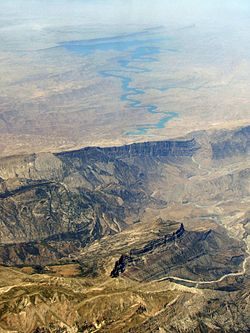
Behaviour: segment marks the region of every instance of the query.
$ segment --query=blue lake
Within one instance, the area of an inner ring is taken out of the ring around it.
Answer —
[[[136,126],[124,134],[129,135],[146,135],[150,130],[157,129],[162,129],[174,118],[178,117],[178,113],[174,112],[167,112],[159,111],[157,104],[152,103],[148,104],[144,104],[139,97],[147,93],[144,89],[140,89],[133,85],[133,77],[138,73],[149,73],[153,71],[146,64],[157,62],[159,54],[163,52],[176,52],[176,50],[167,48],[168,37],[157,36],[147,31],[143,32],[106,38],[87,40],[66,42],[59,45],[69,51],[84,56],[89,56],[94,53],[99,52],[108,52],[113,51],[117,52],[116,61],[114,65],[114,69],[102,70],[97,73],[101,76],[108,78],[115,78],[121,81],[122,93],[119,97],[121,101],[125,103],[130,109],[139,110],[144,110],[148,113],[154,115],[156,114],[161,115],[160,120],[152,124],[145,124]],[[158,86],[157,90],[164,91],[165,87],[159,88]]]

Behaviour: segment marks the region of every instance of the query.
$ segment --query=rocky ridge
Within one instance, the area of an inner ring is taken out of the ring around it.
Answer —
[[[248,332],[250,328],[249,317],[249,201],[250,193],[249,150],[250,126],[230,131],[197,132],[179,140],[156,142],[109,148],[87,148],[71,152],[38,154],[0,158],[0,261],[0,332],[37,333],[107,332],[111,333],[182,332],[212,333],[217,332]]]

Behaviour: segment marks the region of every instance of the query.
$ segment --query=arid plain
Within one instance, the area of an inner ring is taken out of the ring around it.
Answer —
[[[176,137],[184,135],[191,131],[212,128],[226,128],[249,123],[249,75],[250,67],[248,35],[249,24],[246,17],[234,18],[227,17],[219,23],[217,16],[208,22],[201,18],[189,19],[174,23],[169,20],[165,26],[132,21],[125,25],[123,20],[120,25],[101,16],[98,25],[85,16],[82,7],[79,13],[69,11],[69,17],[63,13],[64,21],[54,16],[54,11],[60,7],[50,8],[51,12],[43,8],[23,17],[25,9],[13,13],[10,9],[4,11],[3,4],[2,18],[0,56],[1,61],[0,74],[0,97],[1,101],[0,118],[1,156],[22,153],[44,151],[58,151],[95,145],[106,146]]]

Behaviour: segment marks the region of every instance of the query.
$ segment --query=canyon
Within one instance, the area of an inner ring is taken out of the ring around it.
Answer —
[[[250,126],[228,130],[198,131],[177,139],[101,148],[93,147],[72,151],[11,156],[0,158],[0,242],[0,282],[0,332],[205,332],[247,332],[249,328],[249,220],[250,170],[249,166]],[[188,311],[184,312],[186,303]]]

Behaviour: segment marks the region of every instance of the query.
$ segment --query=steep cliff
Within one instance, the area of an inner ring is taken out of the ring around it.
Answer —
[[[95,147],[55,154],[48,153],[9,157],[0,159],[0,265],[0,294],[0,332],[42,333],[102,332],[177,332],[249,332],[249,199],[250,195],[249,148],[249,127],[230,131],[198,132],[179,140],[143,143],[120,147],[102,148]]]
[[[44,262],[43,257],[54,259],[65,255],[64,248],[70,248],[74,252],[76,240],[82,246],[106,235],[119,232],[138,218],[145,207],[156,202],[150,196],[150,183],[160,176],[159,163],[166,163],[169,158],[181,159],[190,158],[199,147],[193,139],[185,141],[171,141],[136,144],[128,146],[108,148],[86,148],[81,150],[56,154],[46,154],[8,158],[0,161],[0,173],[3,178],[1,182],[0,203],[0,241],[1,263],[20,264],[24,261],[28,264],[33,263],[28,249],[35,248],[33,257],[34,263]],[[63,248],[60,244],[56,246],[56,241],[68,243]],[[51,245],[48,247],[44,247],[46,243]]]
[[[28,264],[49,263],[68,254],[104,236],[118,233],[129,225],[139,220],[147,207],[164,207],[170,202],[189,202],[201,200],[220,200],[224,195],[237,197],[248,195],[249,191],[248,181],[250,176],[249,169],[245,168],[228,173],[219,173],[214,177],[202,177],[207,168],[202,166],[203,160],[197,162],[206,146],[200,138],[205,134],[195,133],[191,139],[141,143],[118,147],[103,148],[93,147],[55,154],[46,153],[23,156],[16,156],[0,159],[0,241],[1,263],[10,264]],[[212,153],[212,163],[230,158],[247,155],[250,132],[249,127],[229,132],[220,132],[215,135],[209,134],[207,141]]]

